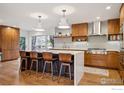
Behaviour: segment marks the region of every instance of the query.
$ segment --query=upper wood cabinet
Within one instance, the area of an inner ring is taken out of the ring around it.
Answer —
[[[82,23],[78,24],[72,24],[72,36],[87,36],[88,34],[88,23]]]
[[[122,4],[120,10],[120,26],[123,24],[124,20],[124,4]]]
[[[120,20],[118,19],[110,19],[112,20],[108,20],[108,34],[111,34],[109,35],[114,34],[119,34],[120,30]]]
[[[78,36],[78,31],[79,27],[78,29],[78,24],[72,24],[72,36]]]

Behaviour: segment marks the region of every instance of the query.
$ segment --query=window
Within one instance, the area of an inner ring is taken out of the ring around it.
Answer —
[[[53,39],[54,41],[53,36],[43,35],[39,35],[41,36],[33,36],[32,39],[32,50],[37,50],[35,51],[40,50],[44,50],[48,49],[53,48],[54,43]]]

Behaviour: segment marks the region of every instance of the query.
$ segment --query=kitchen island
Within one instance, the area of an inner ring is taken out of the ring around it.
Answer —
[[[75,51],[60,50],[50,50],[47,52],[52,52],[54,54],[65,53],[69,53],[73,55],[74,55],[74,84],[77,85],[78,85],[80,81],[83,76],[84,70],[84,51],[77,51],[73,50]]]
[[[68,53],[73,55],[74,69],[75,70],[70,72],[73,72],[74,78],[74,85],[80,84],[78,83],[80,82],[82,75],[83,77],[84,67],[84,59],[83,61],[84,57],[84,52],[82,51],[73,51],[59,50],[44,50],[40,51],[35,51],[39,53],[39,56],[41,54],[42,56],[42,52],[52,52],[54,56],[54,57],[58,57],[58,54],[61,53]],[[27,52],[27,56],[29,56],[29,53],[32,51],[25,51]],[[30,66],[30,62],[28,62],[29,64],[28,65],[28,69]],[[43,66],[39,66],[42,68],[43,68]],[[39,63],[41,63],[40,61]]]

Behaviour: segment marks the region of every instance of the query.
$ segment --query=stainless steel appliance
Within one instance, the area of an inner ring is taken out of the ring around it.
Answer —
[[[102,48],[88,48],[88,51],[86,52],[93,54],[107,54],[107,53],[106,49]]]

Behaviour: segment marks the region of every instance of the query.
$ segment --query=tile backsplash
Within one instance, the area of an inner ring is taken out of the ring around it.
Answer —
[[[87,42],[72,42],[72,39],[71,38],[67,38],[61,39],[62,38],[56,39],[54,41],[54,45],[55,43],[54,48],[64,48],[62,47],[66,45],[66,48],[70,48],[79,49],[87,50],[89,48],[104,48],[109,51],[110,50],[115,51],[119,51],[120,49],[120,42],[118,41],[109,41],[108,42],[107,37],[103,36],[99,36],[95,37],[89,37]]]

